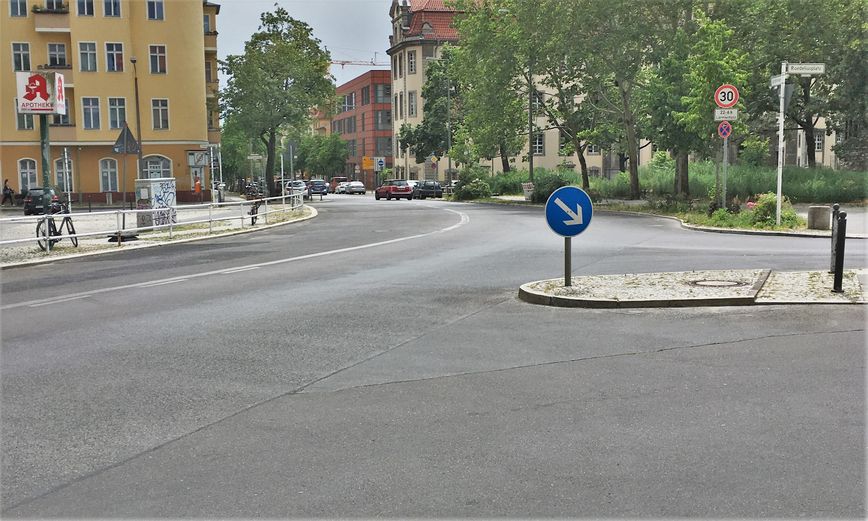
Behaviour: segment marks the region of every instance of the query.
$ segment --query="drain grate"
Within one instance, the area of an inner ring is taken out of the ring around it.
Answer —
[[[746,282],[727,280],[715,280],[702,280],[690,281],[686,284],[697,286],[704,287],[733,287],[744,286],[748,284]]]

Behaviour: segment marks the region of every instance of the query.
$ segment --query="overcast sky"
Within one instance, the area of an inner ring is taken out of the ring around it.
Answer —
[[[210,0],[222,6],[217,21],[219,58],[223,59],[230,54],[242,54],[245,43],[258,28],[262,12],[274,10],[275,3],[287,10],[291,16],[310,25],[314,34],[330,52],[333,60],[370,61],[374,59],[379,63],[389,63],[386,53],[391,27],[388,11],[392,0]],[[332,72],[338,86],[372,69],[388,69],[388,66],[375,67],[371,66],[332,66]]]

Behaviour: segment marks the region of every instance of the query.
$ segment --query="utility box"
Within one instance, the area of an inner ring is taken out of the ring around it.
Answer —
[[[137,228],[146,228],[156,226],[161,226],[176,223],[176,183],[174,178],[150,178],[148,179],[136,179],[136,209],[141,210],[153,210],[149,212],[137,212]]]
[[[810,206],[808,211],[807,226],[808,229],[821,230],[830,230],[831,226],[831,208],[827,206]]]

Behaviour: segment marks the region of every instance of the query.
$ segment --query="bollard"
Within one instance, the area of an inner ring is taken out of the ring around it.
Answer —
[[[838,237],[836,241],[835,262],[835,266],[833,288],[832,292],[842,293],[844,256],[846,233],[846,219],[847,213],[843,211],[838,214],[837,231]]]
[[[839,208],[841,207],[836,202],[833,207],[831,222],[831,260],[829,273],[834,273],[836,264],[836,252],[837,232]]]

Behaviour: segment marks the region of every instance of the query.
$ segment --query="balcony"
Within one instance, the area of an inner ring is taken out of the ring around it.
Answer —
[[[62,65],[50,64],[37,65],[37,70],[41,70],[49,72],[56,72],[62,74],[64,78],[64,83],[67,88],[71,88],[74,87],[74,73],[71,64]]]
[[[218,31],[209,31],[204,33],[204,47],[206,52],[213,51],[211,52],[216,52],[217,48],[217,39]]]
[[[50,8],[34,5],[32,9],[34,16],[36,32],[63,32],[70,33],[70,27],[69,9],[67,4],[62,4],[57,8]]]
[[[62,125],[54,124],[50,124],[49,129],[49,140],[52,142],[71,142],[76,141],[77,132],[75,124],[66,124]]]

